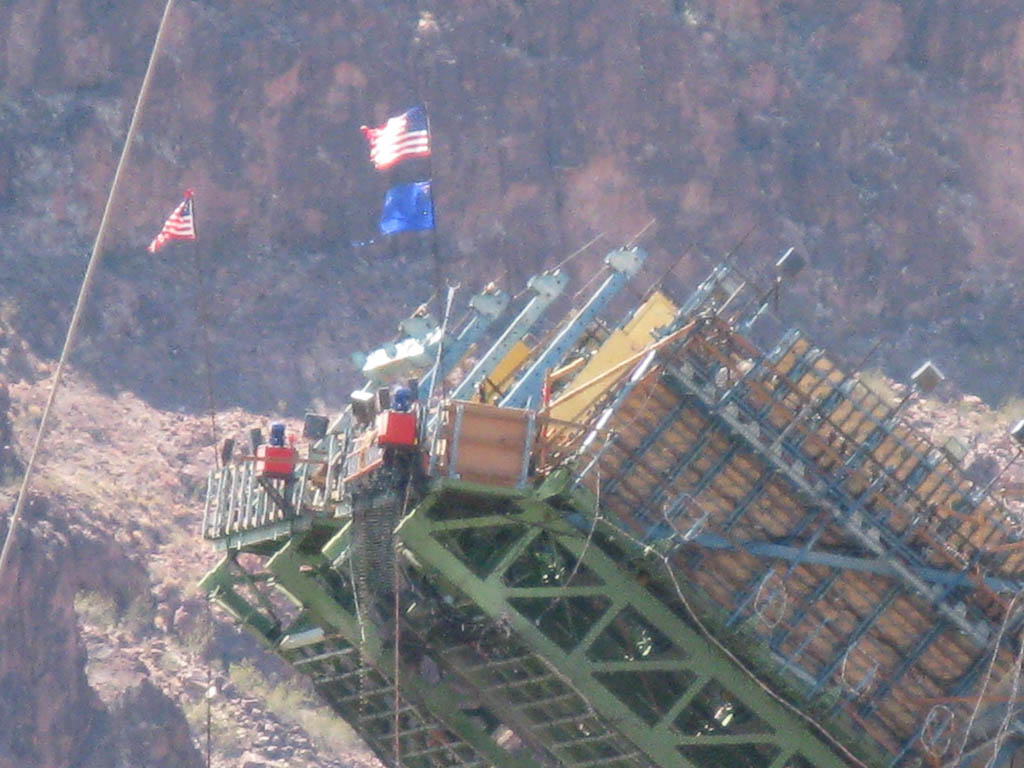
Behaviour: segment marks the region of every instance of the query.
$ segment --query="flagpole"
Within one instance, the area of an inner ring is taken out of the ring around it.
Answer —
[[[423,100],[423,107],[426,121],[428,141],[430,142],[430,152],[427,156],[427,166],[430,188],[431,213],[433,226],[431,233],[431,250],[434,267],[435,290],[440,296],[444,284],[442,264],[439,250],[438,229],[438,221],[435,202],[435,178],[432,160],[434,145],[430,119],[430,112],[427,102]]]
[[[202,329],[202,342],[207,392],[207,408],[210,420],[212,449],[215,455],[214,466],[220,467],[220,453],[218,449],[218,434],[215,417],[211,346],[209,330],[208,295],[203,260],[199,245],[195,199],[190,189],[189,193],[192,217],[193,235],[193,262],[197,272],[197,293],[196,297],[197,313]]]
[[[49,417],[58,392],[95,271],[99,264],[113,202],[133,141],[139,116],[143,109],[166,25],[174,0],[167,0],[155,37],[154,42],[133,111],[96,236],[65,338],[64,345],[54,373],[50,391],[40,419],[34,443],[24,472],[14,508],[8,519],[8,526],[0,553],[0,577],[1,579],[13,545],[14,537],[26,499],[35,465],[48,424]]]
[[[435,291],[438,296],[442,295],[445,282],[444,277],[439,245],[438,228],[435,200],[434,171],[432,159],[434,148],[433,134],[431,129],[430,108],[426,94],[433,90],[433,84],[435,68],[427,46],[423,46],[420,50],[421,56],[421,63],[416,74],[424,73],[416,77],[417,91],[425,115],[430,152],[427,157],[427,167],[430,184],[431,211],[433,222],[431,238],[431,251],[434,264],[434,271]]]

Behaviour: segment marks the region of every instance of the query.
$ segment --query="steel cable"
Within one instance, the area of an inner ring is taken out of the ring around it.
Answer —
[[[100,256],[117,188],[128,157],[140,114],[143,108],[162,40],[164,31],[174,0],[167,0],[137,99],[94,244],[68,329],[49,394],[41,417],[36,436],[26,467],[13,511],[8,519],[8,527],[0,555],[0,581],[3,577],[5,568],[9,559],[15,534],[25,502],[29,485],[56,396],[73,343],[93,278],[100,261]]]

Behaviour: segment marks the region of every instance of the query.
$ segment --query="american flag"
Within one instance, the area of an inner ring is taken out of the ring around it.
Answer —
[[[185,191],[184,200],[177,206],[167,219],[161,230],[149,245],[147,249],[150,253],[154,253],[169,241],[174,239],[187,240],[196,240],[196,234],[193,215],[192,189]]]
[[[360,127],[370,146],[370,159],[377,170],[386,170],[405,158],[430,156],[429,135],[426,113],[422,107],[413,107],[401,115],[388,119],[385,124],[377,128]]]

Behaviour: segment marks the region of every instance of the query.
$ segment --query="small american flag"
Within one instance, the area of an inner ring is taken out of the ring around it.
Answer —
[[[169,216],[158,234],[149,245],[147,249],[150,253],[154,253],[169,241],[174,239],[185,240],[196,240],[196,234],[193,215],[193,193],[190,189],[185,192],[184,199]]]
[[[377,128],[360,127],[370,146],[370,159],[377,170],[386,170],[405,158],[430,156],[429,135],[426,113],[422,107],[413,107],[401,115],[388,119],[385,124]]]

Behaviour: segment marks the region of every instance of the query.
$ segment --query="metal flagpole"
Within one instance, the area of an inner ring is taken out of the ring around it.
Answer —
[[[203,261],[199,246],[195,197],[189,189],[191,202],[193,229],[193,250],[194,262],[197,273],[197,313],[202,329],[202,341],[206,383],[207,389],[207,407],[210,420],[212,448],[215,455],[214,466],[220,467],[220,453],[218,449],[218,434],[215,417],[211,346],[209,328],[208,293]]]
[[[427,128],[428,141],[430,145],[430,153],[427,157],[427,168],[429,180],[432,225],[431,236],[431,249],[434,266],[434,273],[435,289],[438,295],[441,295],[441,291],[444,284],[444,277],[439,248],[438,231],[438,222],[435,201],[435,179],[432,159],[434,147],[428,104],[423,100],[423,107]]]

